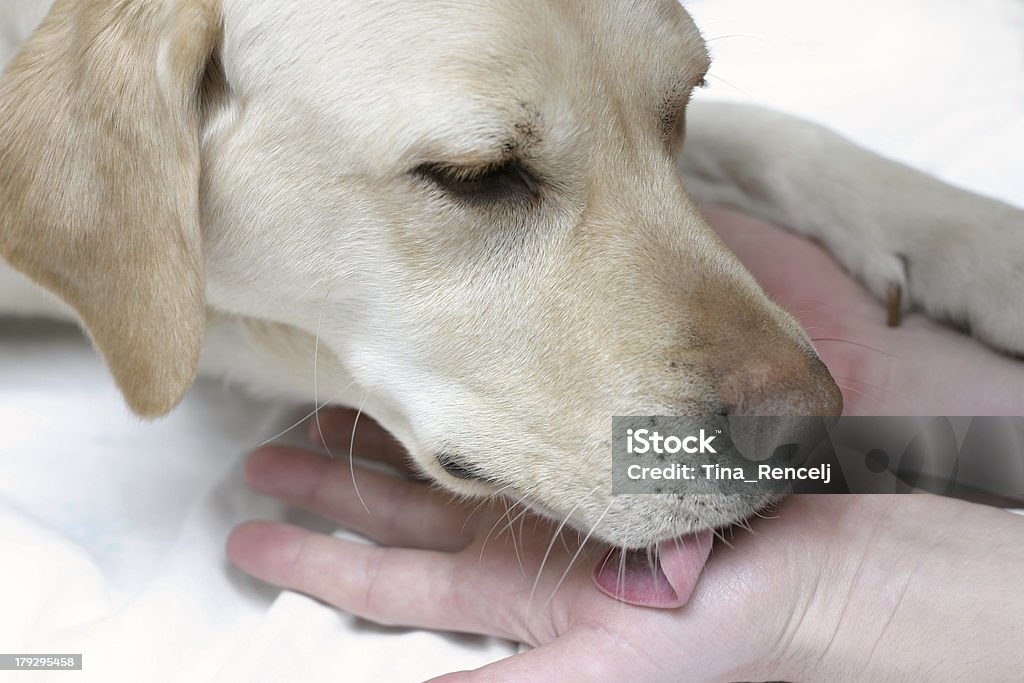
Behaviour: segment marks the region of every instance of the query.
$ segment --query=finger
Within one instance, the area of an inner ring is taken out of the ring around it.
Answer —
[[[595,629],[575,632],[558,639],[551,644],[503,659],[474,671],[453,673],[433,679],[427,683],[495,683],[545,681],[646,681],[679,680],[682,671],[666,676],[667,672],[652,664],[644,655],[631,648],[610,632]]]
[[[228,558],[240,569],[270,583],[319,598],[343,610],[382,624],[486,634],[507,638],[519,637],[508,628],[512,621],[506,614],[508,600],[495,588],[502,579],[500,571],[463,573],[456,555],[430,551],[385,548],[346,541],[284,524],[265,522],[246,522],[233,530],[227,545]]]
[[[315,446],[343,455],[347,458],[351,453],[359,457],[385,463],[403,472],[412,472],[408,453],[392,435],[371,418],[354,410],[345,408],[328,408],[318,411],[309,424],[309,437]]]
[[[460,550],[471,542],[479,520],[464,506],[453,503],[449,496],[425,485],[345,461],[336,461],[317,453],[281,446],[267,446],[250,454],[245,467],[246,482],[254,489],[315,513],[384,545],[450,551]]]

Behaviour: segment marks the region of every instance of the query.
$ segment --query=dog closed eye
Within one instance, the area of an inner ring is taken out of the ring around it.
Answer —
[[[462,201],[475,203],[488,204],[513,201],[535,203],[539,198],[539,183],[533,175],[522,163],[515,159],[508,159],[498,163],[480,167],[460,166],[438,163],[426,163],[415,168],[412,173],[444,191],[449,196]]]

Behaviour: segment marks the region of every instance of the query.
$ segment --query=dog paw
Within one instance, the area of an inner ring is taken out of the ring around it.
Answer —
[[[891,251],[875,257],[872,268],[860,271],[871,292],[889,306],[890,325],[898,321],[900,312],[909,309],[919,310],[934,319],[967,331],[987,345],[1014,355],[1024,355],[1024,211],[994,202],[972,223],[942,217],[929,226],[904,233],[898,231],[888,240]]]

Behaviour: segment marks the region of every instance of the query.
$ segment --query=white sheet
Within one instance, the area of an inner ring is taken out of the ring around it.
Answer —
[[[289,422],[278,411],[211,382],[199,382],[171,418],[145,425],[128,415],[97,359],[78,335],[49,325],[0,323],[0,652],[83,652],[85,671],[50,675],[57,680],[278,681],[282,680],[415,681],[456,669],[475,667],[512,652],[514,646],[498,641],[374,627],[291,593],[278,594],[227,567],[222,544],[232,525],[253,517],[281,519],[295,514],[246,490],[238,470],[244,453]],[[688,3],[715,49],[712,89],[702,94],[777,106],[825,122],[867,145],[969,187],[1024,205],[1024,3],[1017,0],[867,0],[853,4],[802,0],[694,0]]]

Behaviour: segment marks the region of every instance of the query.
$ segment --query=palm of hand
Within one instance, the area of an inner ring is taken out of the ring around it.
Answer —
[[[887,328],[884,308],[849,276],[820,248],[781,230],[734,212],[715,208],[705,213],[728,246],[739,256],[773,298],[797,316],[816,344],[819,353],[843,390],[846,415],[1024,415],[1024,362],[991,350],[967,336],[918,315],[907,315],[899,328]]]

